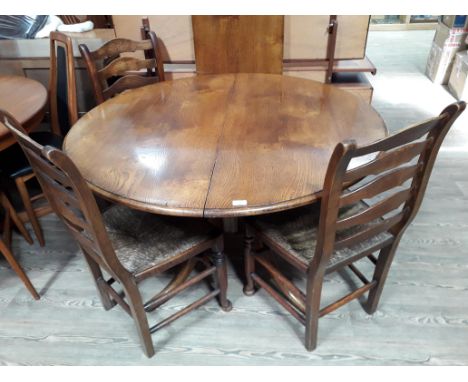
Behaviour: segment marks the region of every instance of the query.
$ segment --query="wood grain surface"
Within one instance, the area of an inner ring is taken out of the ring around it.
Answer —
[[[287,209],[315,200],[322,188],[326,167],[335,143],[353,137],[360,144],[371,142],[386,135],[386,127],[377,112],[359,98],[327,85],[286,76],[261,74],[228,74],[187,78],[148,86],[119,95],[94,109],[78,121],[67,136],[64,145],[65,149],[95,191],[105,197],[133,207],[164,214],[192,216],[223,217],[250,215]]]
[[[241,16],[192,16],[192,21],[196,66],[198,74],[245,73],[264,73],[281,74],[283,70],[283,50],[284,16],[254,16],[245,15]]]
[[[44,115],[48,97],[46,88],[40,82],[24,77],[16,76],[0,75],[0,108],[9,112],[28,130],[32,129],[38,125],[42,119]],[[0,128],[0,151],[16,142],[7,129],[2,125]]]

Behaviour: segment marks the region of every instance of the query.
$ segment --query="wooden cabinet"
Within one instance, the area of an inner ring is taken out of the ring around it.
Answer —
[[[329,16],[284,16],[284,59],[326,59],[327,47],[327,30],[329,22]],[[162,41],[163,45],[163,58],[165,62],[180,63],[193,62],[195,59],[191,16],[161,16],[153,15],[148,17],[151,27]],[[370,16],[338,16],[339,27],[338,31],[335,58],[340,59],[356,59],[364,57]],[[114,15],[113,20],[116,36],[137,39],[139,38],[139,29],[143,16]]]
[[[327,30],[329,23],[329,16],[325,15],[319,16],[301,16],[285,16],[284,39],[284,59],[288,60],[305,59],[309,60],[314,59],[327,59]],[[369,22],[369,16],[337,16],[338,26],[335,53],[335,59],[362,59],[365,55]]]
[[[324,15],[304,15],[292,16],[288,15],[284,17],[283,56],[283,74],[322,82],[326,82],[327,77],[330,16]],[[191,16],[168,16],[154,15],[148,17],[151,29],[155,31],[160,40],[167,79],[176,79],[195,75],[195,59],[192,20]],[[333,53],[333,72],[342,73],[371,72],[375,74],[376,69],[373,65],[365,56],[370,17],[365,14],[355,16],[337,16],[336,20],[337,24],[336,41]],[[113,20],[116,36],[135,39],[139,39],[139,29],[143,16],[136,16],[114,15]],[[336,85],[361,96],[370,102],[372,95],[372,88],[364,76],[355,75],[347,76],[346,85],[342,82]],[[356,83],[349,82],[351,78],[356,79]],[[344,76],[335,76],[336,79]]]
[[[285,63],[283,74],[325,82],[327,62],[328,32],[330,17],[326,15],[318,16],[304,16],[284,16],[284,36],[283,59]],[[148,17],[151,29],[155,31],[161,42],[163,58],[168,79],[180,78],[195,75],[195,59],[192,23],[191,16],[168,16],[154,15]],[[337,16],[338,25],[334,59],[341,60],[364,60],[370,16],[366,15],[356,16]],[[139,39],[139,29],[143,16],[114,15],[113,20],[116,36],[135,39]],[[372,71],[376,69],[368,66],[365,71]]]

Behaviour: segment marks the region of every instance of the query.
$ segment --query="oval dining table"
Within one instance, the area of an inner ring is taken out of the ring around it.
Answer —
[[[319,199],[331,153],[338,142],[352,138],[359,144],[366,144],[387,136],[386,126],[377,112],[357,96],[329,85],[293,77],[269,74],[224,74],[197,76],[154,84],[125,92],[99,105],[84,116],[72,127],[64,142],[64,149],[74,162],[94,192],[107,199],[134,208],[160,214],[213,218],[230,218],[275,212],[308,204]]]
[[[36,128],[42,120],[45,114],[48,97],[47,89],[38,81],[25,77],[10,75],[0,75],[0,108],[8,112],[14,116],[28,132]],[[5,126],[0,125],[0,151],[14,144],[16,140]]]

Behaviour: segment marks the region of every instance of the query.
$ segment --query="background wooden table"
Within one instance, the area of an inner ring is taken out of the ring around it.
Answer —
[[[43,118],[46,110],[47,100],[48,97],[46,88],[39,82],[25,77],[15,76],[8,76],[0,75],[0,108],[7,111],[11,114],[29,131],[37,127]],[[0,151],[12,145],[15,141],[14,137],[10,134],[6,127],[0,124]]]
[[[66,137],[64,147],[93,189],[102,196],[129,206],[157,213],[174,215],[225,218],[273,212],[295,207],[311,202],[319,197],[330,155],[337,142],[353,137],[360,145],[385,137],[387,131],[384,123],[376,111],[357,97],[338,89],[317,82],[280,75],[254,74],[226,74],[195,77],[160,83],[124,93],[104,103],[81,118]]]

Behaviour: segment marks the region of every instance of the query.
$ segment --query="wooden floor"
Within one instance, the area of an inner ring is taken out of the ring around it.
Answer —
[[[241,259],[235,237],[229,237],[229,296],[235,308],[229,313],[221,312],[215,300],[154,335],[156,354],[151,360],[143,355],[133,323],[127,315],[117,308],[107,312],[103,310],[82,257],[62,225],[52,216],[42,219],[47,245],[43,250],[36,245],[30,246],[15,237],[14,250],[42,297],[40,301],[34,301],[4,261],[0,258],[0,365],[453,365],[468,364],[468,133],[468,112],[449,134],[435,166],[426,197],[418,216],[402,240],[378,310],[373,316],[366,315],[357,300],[320,320],[318,348],[309,354],[303,346],[303,328],[262,290],[252,297],[245,297],[241,291]],[[434,31],[413,31],[409,32],[370,32],[367,53],[378,69],[378,74],[371,79],[375,89],[374,104],[392,131],[436,114],[454,100],[442,87],[432,84],[424,75],[424,68]],[[349,287],[352,276],[337,274],[327,278],[324,288],[324,303]],[[179,299],[171,301],[153,315],[159,319],[179,309],[185,303],[204,292],[195,288]],[[145,286],[150,292],[167,280],[149,280]],[[299,284],[304,281],[293,275]]]

